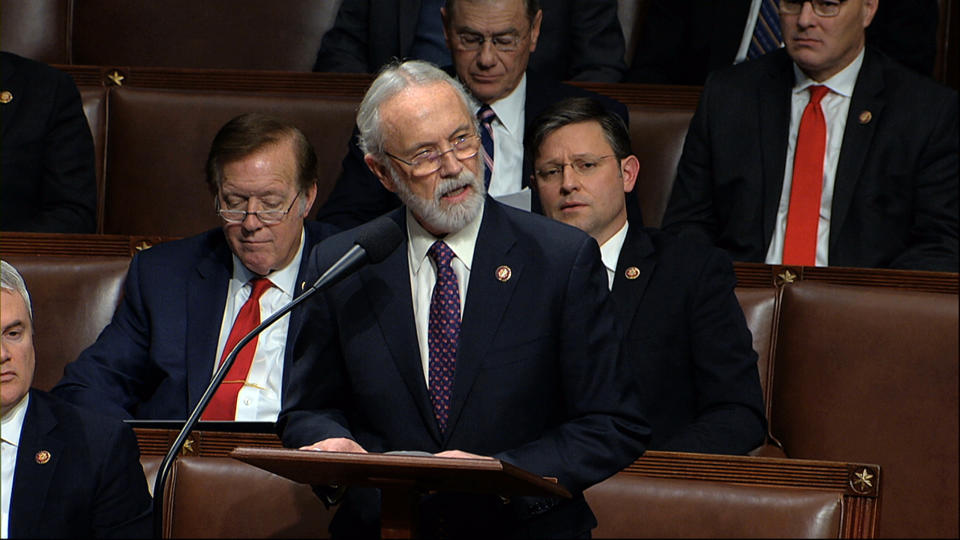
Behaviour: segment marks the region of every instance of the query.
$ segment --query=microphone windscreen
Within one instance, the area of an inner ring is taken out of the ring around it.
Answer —
[[[388,217],[382,216],[359,227],[354,242],[365,250],[368,261],[373,264],[379,263],[383,260],[399,246],[402,241],[402,233],[397,223]]]

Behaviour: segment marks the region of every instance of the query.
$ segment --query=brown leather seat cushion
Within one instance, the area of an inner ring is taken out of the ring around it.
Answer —
[[[585,495],[598,520],[598,527],[592,531],[595,538],[657,538],[680,537],[707,538],[789,537],[798,538],[836,538],[840,536],[843,492],[835,491],[766,486],[747,486],[697,480],[652,478],[619,473],[587,490]]]

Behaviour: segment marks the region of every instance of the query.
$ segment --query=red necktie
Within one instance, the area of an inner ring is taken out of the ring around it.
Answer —
[[[783,255],[783,264],[813,266],[816,262],[816,253],[826,140],[826,122],[819,103],[829,90],[826,86],[810,86],[810,100],[803,113],[800,124],[796,148]]]
[[[240,390],[244,385],[252,363],[259,338],[255,337],[241,350],[222,383],[214,395],[202,416],[202,420],[209,421],[223,420],[230,421],[235,420],[237,398]],[[259,301],[264,292],[273,285],[267,278],[257,278],[250,281],[252,288],[250,296],[242,307],[235,320],[222,354],[219,365],[221,365],[229,354],[241,339],[260,324],[260,306]]]

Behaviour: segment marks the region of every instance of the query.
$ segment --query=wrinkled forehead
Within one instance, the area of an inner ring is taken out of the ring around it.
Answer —
[[[444,82],[439,82],[426,85],[408,87],[382,104],[380,110],[384,135],[387,142],[426,140],[428,142],[435,138],[447,138],[457,130],[473,126],[473,118],[464,101],[450,85]]]

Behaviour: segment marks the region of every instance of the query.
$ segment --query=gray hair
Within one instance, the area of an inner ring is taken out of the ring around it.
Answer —
[[[26,285],[21,275],[12,265],[5,261],[0,261],[0,284],[3,289],[20,294],[26,306],[31,321],[32,323],[33,317],[30,297],[27,290]]]
[[[360,104],[357,116],[357,126],[359,130],[358,145],[364,153],[382,157],[384,150],[384,136],[380,108],[383,104],[410,86],[426,86],[438,83],[447,83],[461,99],[467,110],[471,112],[478,107],[475,101],[459,82],[431,63],[419,60],[411,60],[402,63],[394,62],[385,65],[371,85]],[[474,115],[470,114],[475,130],[477,129],[477,121]]]

